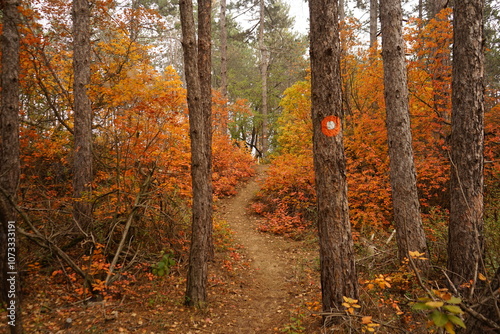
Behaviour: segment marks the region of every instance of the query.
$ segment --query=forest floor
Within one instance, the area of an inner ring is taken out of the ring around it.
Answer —
[[[166,277],[136,274],[137,280],[129,284],[124,292],[104,301],[90,302],[75,301],[67,298],[68,282],[55,285],[50,275],[29,274],[23,283],[26,287],[23,309],[23,322],[27,333],[179,333],[183,334],[198,333],[219,333],[223,334],[240,333],[321,333],[320,318],[313,313],[319,308],[320,291],[317,267],[318,261],[315,243],[286,239],[258,231],[259,218],[248,210],[253,197],[259,189],[264,176],[264,166],[258,166],[258,173],[240,188],[236,196],[217,202],[216,219],[220,226],[216,230],[216,256],[209,269],[208,304],[203,310],[184,307],[185,277],[185,266],[181,266]],[[1,334],[7,329],[3,321],[0,325]]]

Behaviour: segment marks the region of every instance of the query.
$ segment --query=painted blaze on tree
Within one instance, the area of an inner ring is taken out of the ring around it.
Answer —
[[[340,64],[340,46],[338,12],[338,2],[333,0],[311,0],[309,4],[310,8],[310,47],[311,69],[311,92],[313,131],[313,147],[316,190],[317,194],[318,226],[320,250],[321,282],[323,311],[328,312],[342,309],[343,297],[358,298],[357,276],[354,259],[353,243],[349,218],[347,196],[346,165],[344,153],[343,136],[340,130],[342,107],[342,94]],[[326,322],[330,322],[328,318],[324,318]]]

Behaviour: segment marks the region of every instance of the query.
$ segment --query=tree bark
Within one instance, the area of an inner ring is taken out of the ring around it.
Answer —
[[[427,16],[428,20],[429,20],[435,17],[438,13],[448,5],[449,0],[428,0],[426,1],[427,7]]]
[[[405,58],[405,46],[402,33],[402,9],[400,0],[380,0],[382,39],[382,51],[384,67],[384,88],[386,108],[386,120],[390,161],[390,177],[397,241],[400,261],[409,257],[409,251],[417,251],[428,255],[425,235],[422,222],[416,182],[416,169],[414,164],[408,100],[407,73]],[[430,264],[425,260],[415,260],[417,267],[426,272]]]
[[[210,22],[211,4],[210,0],[198,0],[198,7],[199,14],[198,21],[199,42],[197,47],[192,0],[180,0],[180,7],[184,58],[190,126],[191,148],[191,169],[193,192],[192,221],[192,232],[186,294],[186,305],[193,306],[203,306],[207,301],[208,260],[213,249],[211,245],[212,217],[211,144],[211,107],[210,76]]]
[[[73,21],[73,58],[74,80],[73,86],[74,100],[74,164],[73,189],[74,193],[73,216],[75,221],[81,228],[85,230],[90,226],[92,219],[92,209],[90,199],[92,190],[92,116],[91,103],[87,93],[88,86],[90,83],[90,55],[91,51],[90,42],[90,29],[89,25],[90,17],[90,6],[87,0],[74,0],[72,9]]]
[[[340,71],[340,56],[341,52],[339,33],[338,0],[311,0],[309,4],[310,8],[310,49],[312,96],[313,146],[317,201],[321,275],[322,300],[323,310],[327,312],[342,310],[343,297],[358,298],[357,276],[354,259],[353,244],[348,211],[347,192],[342,128],[342,87]],[[325,318],[325,322],[329,323],[331,319]]]
[[[339,21],[342,22],[345,20],[345,0],[339,0]]]
[[[19,34],[17,26],[20,22],[20,15],[17,7],[20,3],[16,0],[5,0],[1,2],[2,20],[3,27],[1,39],[2,66],[1,77],[1,104],[0,127],[1,132],[0,143],[0,187],[5,191],[4,195],[0,194],[0,273],[1,301],[6,303],[7,308],[12,307],[13,317],[7,317],[10,333],[22,333],[20,286],[19,263],[19,251],[17,245],[17,215],[14,207],[10,202],[15,202],[20,176],[19,143],[19,75],[20,68],[19,61]],[[12,314],[9,309],[8,316]]]
[[[226,14],[227,7],[226,0],[221,0],[220,7],[220,41],[221,63],[221,92],[226,98],[228,94],[228,88],[227,65],[227,37]]]
[[[370,0],[370,47],[372,47],[376,44],[377,40],[377,29],[378,15],[378,11],[379,1],[377,0]]]
[[[269,61],[270,53],[266,45],[264,40],[265,14],[265,5],[264,0],[259,0],[260,10],[259,32],[258,36],[260,53],[260,62],[261,86],[261,103],[262,125],[261,132],[262,130],[261,141],[261,156],[263,157],[267,154],[268,146],[268,93],[267,95],[268,86],[267,82]]]
[[[450,212],[448,250],[448,261],[447,266],[451,280],[456,287],[471,283],[471,295],[477,280],[478,273],[484,273],[483,262],[484,249],[483,232],[483,180],[484,160],[483,156],[484,142],[484,81],[483,14],[484,0],[464,0],[455,2],[454,11],[454,31],[452,75],[452,110],[451,157]]]

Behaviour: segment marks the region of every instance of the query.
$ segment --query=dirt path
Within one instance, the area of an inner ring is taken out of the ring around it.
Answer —
[[[208,303],[206,309],[184,307],[185,291],[185,273],[181,272],[164,277],[140,276],[137,282],[131,281],[126,293],[98,303],[69,302],[63,299],[68,292],[66,280],[56,284],[52,275],[28,275],[33,280],[25,284],[29,289],[23,313],[27,332],[37,334],[54,333],[58,334],[89,333],[101,334],[110,333],[133,333],[228,334],[319,333],[316,319],[311,316],[307,302],[318,300],[318,282],[316,266],[317,251],[309,248],[304,242],[297,242],[257,231],[258,217],[246,211],[263,181],[264,168],[258,167],[258,174],[240,188],[237,196],[218,202],[218,221],[227,221],[220,230],[222,243],[209,270]],[[0,322],[0,334],[6,330],[6,323]]]
[[[293,284],[299,279],[301,267],[304,260],[304,254],[300,253],[297,243],[257,231],[258,219],[246,210],[260,187],[263,180],[264,168],[260,166],[258,176],[253,178],[239,191],[238,195],[228,201],[223,208],[224,213],[223,217],[234,231],[236,240],[243,248],[243,253],[250,265],[248,270],[240,273],[236,280],[240,285],[240,295],[235,304],[236,309],[226,314],[224,318],[228,320],[228,327],[223,333],[272,333],[291,320],[293,305],[298,303],[301,295],[300,288]]]

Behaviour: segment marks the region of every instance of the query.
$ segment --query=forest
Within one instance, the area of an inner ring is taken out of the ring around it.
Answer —
[[[500,333],[500,4],[494,0],[309,0],[300,4],[310,12],[307,30],[298,27],[290,9],[303,0],[171,0],[1,0],[0,5],[1,40],[0,191],[0,333]]]

